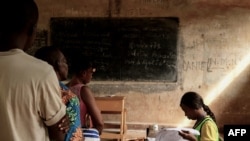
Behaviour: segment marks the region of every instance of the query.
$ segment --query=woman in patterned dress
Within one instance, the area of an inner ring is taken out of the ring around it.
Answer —
[[[36,57],[47,62],[51,65],[52,65],[57,75],[61,89],[62,95],[62,100],[65,104],[67,107],[66,112],[70,120],[70,128],[66,135],[65,140],[66,141],[83,141],[84,139],[82,135],[81,125],[80,114],[80,110],[79,101],[78,97],[67,88],[68,87],[61,82],[67,79],[68,71],[68,67],[66,59],[62,52],[57,48],[48,46],[38,49],[34,56]]]

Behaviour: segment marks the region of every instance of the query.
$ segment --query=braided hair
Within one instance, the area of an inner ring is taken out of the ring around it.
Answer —
[[[203,108],[206,113],[214,120],[215,123],[216,121],[216,119],[214,114],[208,106],[204,104],[202,97],[197,93],[195,92],[187,92],[182,96],[180,104],[181,106],[182,104],[185,105],[190,108],[195,109]]]

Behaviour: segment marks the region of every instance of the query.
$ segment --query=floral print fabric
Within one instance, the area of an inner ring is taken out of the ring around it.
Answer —
[[[77,96],[68,89],[64,84],[60,82],[60,85],[62,89],[61,91],[62,93],[62,100],[65,104],[67,108],[66,107],[66,112],[70,120],[70,128],[67,134],[66,133],[65,141],[82,141],[83,139],[82,131],[81,129],[80,112],[79,100]]]

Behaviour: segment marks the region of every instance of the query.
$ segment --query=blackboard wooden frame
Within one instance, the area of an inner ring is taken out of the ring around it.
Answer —
[[[161,82],[176,82],[178,73],[177,68],[177,43],[179,23],[179,19],[175,17],[133,18],[83,18],[61,17],[53,17],[50,21],[50,41],[52,45],[60,47],[64,52],[70,64],[76,54],[92,58],[95,62],[98,71],[94,75],[93,80],[101,80],[120,81]]]

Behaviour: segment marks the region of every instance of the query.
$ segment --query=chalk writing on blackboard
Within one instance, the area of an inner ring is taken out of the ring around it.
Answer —
[[[80,53],[83,56],[92,58],[95,62],[97,70],[93,78],[95,80],[129,81],[152,81],[177,82],[177,38],[179,23],[178,18],[171,17],[165,18],[65,18],[61,17],[59,18],[51,18],[50,22],[51,38],[51,44],[60,47],[64,52],[70,63],[70,62],[75,55]]]

